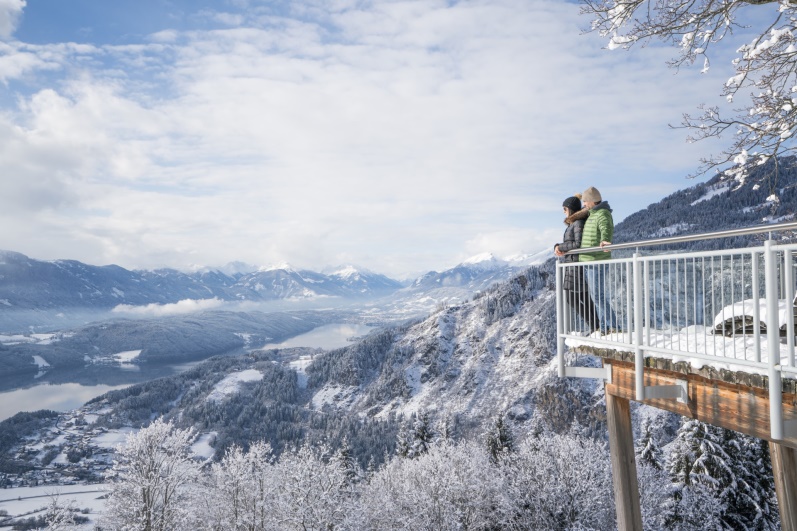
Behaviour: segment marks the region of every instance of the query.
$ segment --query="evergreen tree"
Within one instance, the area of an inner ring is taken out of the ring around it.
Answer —
[[[653,434],[650,420],[646,418],[643,422],[641,428],[641,435],[638,443],[635,449],[638,464],[645,466],[649,466],[656,470],[662,470],[663,468],[661,461],[661,450],[658,445]]]
[[[773,485],[771,481],[771,465],[768,461],[768,454],[763,453],[761,443],[732,431],[710,425],[694,420],[686,420],[679,429],[669,460],[669,469],[674,486],[668,523],[674,528],[680,528],[702,517],[698,505],[715,505],[718,525],[724,529],[767,530],[779,528]],[[713,498],[714,503],[709,503],[708,498]],[[690,502],[698,506],[688,507]]]
[[[402,424],[397,436],[396,449],[396,454],[401,458],[411,457],[412,445],[412,433],[410,429],[409,423],[406,422]]]
[[[437,442],[445,443],[449,443],[453,442],[454,438],[454,426],[452,421],[449,416],[444,416],[437,424]]]
[[[510,428],[504,421],[504,415],[500,414],[494,420],[485,436],[487,449],[489,453],[491,461],[496,464],[500,461],[502,457],[514,451],[515,447],[514,437]]]
[[[413,425],[410,456],[414,458],[427,453],[434,440],[434,433],[431,427],[431,422],[428,413],[424,411],[418,414]]]
[[[764,440],[746,436],[740,436],[742,450],[739,468],[739,473],[749,490],[748,498],[752,503],[740,503],[734,508],[737,513],[745,516],[747,527],[752,530],[763,531],[775,530],[780,528],[779,514],[768,442]]]
[[[351,485],[357,482],[361,476],[360,469],[352,453],[348,438],[344,437],[334,459],[343,471],[345,479],[347,485]]]

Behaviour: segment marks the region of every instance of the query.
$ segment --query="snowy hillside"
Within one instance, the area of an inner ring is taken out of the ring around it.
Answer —
[[[793,220],[797,211],[797,159],[790,157],[781,160],[776,175],[773,163],[751,168],[745,179],[722,173],[707,181],[679,191],[629,216],[616,226],[615,243],[641,240],[685,234],[695,234]],[[696,242],[683,245],[694,250],[716,247],[745,246],[755,241],[754,235],[706,242]],[[617,204],[617,200],[609,200],[613,204]]]

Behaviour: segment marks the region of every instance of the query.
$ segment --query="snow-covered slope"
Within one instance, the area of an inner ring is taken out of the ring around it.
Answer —
[[[419,322],[373,334],[360,343],[319,357],[306,369],[312,406],[339,408],[373,417],[406,416],[421,410],[475,424],[504,413],[518,421],[529,420],[536,412],[564,429],[577,415],[584,424],[590,424],[589,411],[566,405],[560,399],[575,394],[584,395],[579,403],[589,402],[593,383],[557,379],[552,361],[555,351],[554,295],[551,262],[544,266],[530,268],[506,282],[498,284],[470,302],[437,310]]]

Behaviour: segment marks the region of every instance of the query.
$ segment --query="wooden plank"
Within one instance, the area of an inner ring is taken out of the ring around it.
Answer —
[[[642,529],[642,522],[633,437],[629,400],[607,393],[606,394],[607,422],[608,426],[617,520],[617,526],[620,531],[634,531]]]
[[[769,445],[781,521],[781,529],[785,531],[797,531],[797,451],[792,448],[770,441]]]
[[[768,393],[763,389],[713,380],[693,374],[685,374],[660,369],[646,368],[644,372],[644,386],[667,385],[675,385],[677,380],[686,380],[689,400],[686,404],[670,399],[655,399],[643,400],[642,403],[704,422],[770,441],[771,437]],[[612,359],[612,384],[606,384],[606,393],[628,400],[636,400],[634,364]],[[795,404],[795,395],[784,393],[783,398],[784,419],[797,418],[797,408]],[[797,449],[797,439],[786,439],[778,443]]]

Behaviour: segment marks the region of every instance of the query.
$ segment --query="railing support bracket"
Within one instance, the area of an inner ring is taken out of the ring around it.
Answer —
[[[612,375],[611,364],[605,364],[602,368],[579,367],[565,367],[565,376],[570,377],[583,378],[600,379],[610,384],[612,383]]]
[[[797,418],[792,419],[783,419],[783,430],[784,438],[797,438]]]
[[[644,399],[676,399],[679,403],[688,404],[688,386],[686,380],[676,380],[676,385],[644,386]]]

